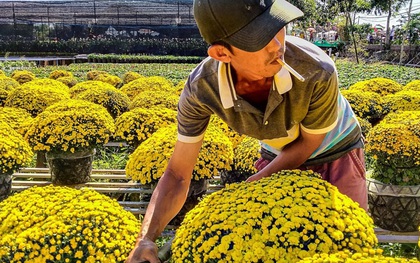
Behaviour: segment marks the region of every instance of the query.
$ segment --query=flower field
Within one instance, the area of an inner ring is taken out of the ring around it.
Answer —
[[[88,148],[96,150],[94,168],[113,169],[125,169],[127,178],[145,185],[155,184],[163,173],[176,141],[176,103],[189,73],[196,64],[94,64],[90,63],[65,66],[35,67],[26,64],[20,67],[3,67],[0,74],[0,174],[12,174],[22,167],[34,167],[39,154],[51,152],[73,152]],[[409,252],[390,244],[378,245],[374,232],[374,223],[366,212],[312,172],[284,171],[259,182],[230,184],[228,179],[224,189],[207,196],[185,216],[185,220],[176,233],[173,245],[173,262],[420,262],[415,259],[407,260],[420,255],[418,245],[411,246]],[[122,209],[111,195],[62,187],[34,187],[12,195],[0,202],[0,262],[125,262],[142,221]],[[336,62],[340,80],[340,88],[359,118],[366,141],[365,153],[371,177],[378,180],[405,186],[420,185],[420,69],[377,64],[356,64],[342,60]],[[243,180],[255,172],[253,164],[258,156],[258,141],[235,132],[215,116],[211,121],[193,175],[194,180],[213,178],[221,173],[234,172]],[[110,141],[121,145],[111,150]],[[132,194],[127,200],[139,198]],[[407,163],[410,169],[401,169]]]

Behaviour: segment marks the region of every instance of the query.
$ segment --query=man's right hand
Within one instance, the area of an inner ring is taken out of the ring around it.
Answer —
[[[147,238],[144,238],[139,241],[138,241],[126,260],[126,263],[141,263],[145,262],[156,263],[161,263],[160,259],[158,257],[158,249],[156,243],[151,240]]]

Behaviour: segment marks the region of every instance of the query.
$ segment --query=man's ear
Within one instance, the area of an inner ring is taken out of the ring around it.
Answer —
[[[231,56],[231,54],[227,48],[226,49],[223,45],[217,44],[213,44],[215,45],[211,45],[208,49],[208,55],[213,58],[217,60],[225,63],[229,63],[231,60],[230,54]]]

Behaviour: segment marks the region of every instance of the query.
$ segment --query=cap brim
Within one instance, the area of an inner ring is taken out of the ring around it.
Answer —
[[[303,15],[302,11],[293,5],[283,0],[276,0],[266,11],[257,17],[251,22],[241,29],[223,40],[239,49],[250,52],[254,52],[260,50],[267,45],[282,28],[287,24]]]

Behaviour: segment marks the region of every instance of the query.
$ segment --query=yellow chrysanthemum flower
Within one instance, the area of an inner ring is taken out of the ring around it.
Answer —
[[[2,222],[0,229],[0,262],[124,262],[134,245],[140,228],[140,222],[133,214],[125,210],[114,200],[91,189],[85,189],[79,190],[71,188],[50,185],[45,187],[33,187],[11,196],[0,203],[0,222]]]
[[[377,243],[372,219],[358,204],[339,192],[337,188],[310,171],[293,170],[281,172],[255,182],[231,184],[227,185],[224,189],[204,197],[202,201],[186,215],[183,222],[176,232],[172,247],[172,262],[295,262],[318,253],[333,253],[346,249],[355,252],[361,252],[365,249],[373,248]]]
[[[34,119],[25,136],[26,139],[35,151],[58,152],[69,151],[74,152],[81,149],[90,149],[94,148],[98,145],[107,143],[110,137],[115,131],[115,125],[111,116],[104,107],[88,101],[80,100],[74,100],[70,99],[61,101],[49,107]]]
[[[19,168],[29,162],[33,156],[33,153],[28,143],[24,139],[22,135],[21,135],[6,123],[0,120],[0,174],[11,174]]]
[[[177,127],[175,122],[164,127],[160,128],[146,140],[140,144],[134,152],[130,156],[126,166],[126,172],[127,176],[135,180],[139,180],[143,184],[155,183],[163,175],[177,139]],[[203,178],[211,178],[217,175],[219,170],[226,169],[230,169],[233,157],[233,151],[231,142],[218,127],[210,124],[207,129],[197,162],[194,168],[193,175],[193,180],[199,180]]]

